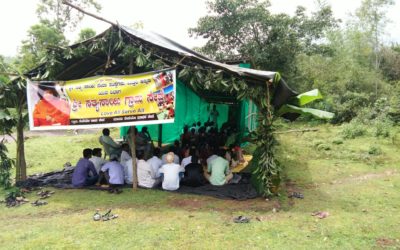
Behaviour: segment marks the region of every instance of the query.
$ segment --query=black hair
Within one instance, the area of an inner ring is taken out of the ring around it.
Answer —
[[[198,164],[199,156],[198,158],[197,154],[193,154],[195,155],[192,155],[191,162],[197,164]]]
[[[85,148],[83,151],[83,157],[86,158],[90,158],[92,155],[92,149],[88,148]]]
[[[137,150],[136,153],[136,157],[140,160],[142,160],[144,157],[144,150]]]
[[[224,158],[225,154],[226,154],[226,150],[222,148],[221,147],[218,151],[217,155]]]
[[[122,150],[125,150],[127,153],[129,150],[129,145],[127,143],[123,143],[121,146]]]
[[[92,153],[92,155],[97,156],[100,154],[101,154],[102,149],[100,148],[93,148]]]
[[[142,126],[141,132],[147,132],[148,129],[145,125],[143,128]]]
[[[153,151],[153,155],[158,156],[156,157],[160,156],[160,153],[161,151],[159,147],[155,147]]]
[[[41,82],[38,86],[39,90],[38,91],[38,95],[40,99],[43,99],[43,93],[46,91],[50,91],[54,97],[59,97],[59,94],[55,88],[55,82]]]
[[[103,135],[105,136],[109,136],[110,134],[110,130],[108,128],[104,128],[102,131]]]

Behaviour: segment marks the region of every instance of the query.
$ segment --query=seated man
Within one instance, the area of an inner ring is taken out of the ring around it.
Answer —
[[[99,139],[100,144],[102,144],[106,153],[110,155],[109,156],[113,154],[119,156],[121,153],[121,145],[117,144],[110,136],[110,131],[108,128],[104,128],[106,129],[103,129],[102,134],[103,134]]]
[[[118,161],[118,156],[116,155],[111,155],[110,157],[111,161],[103,165],[101,169],[102,175],[103,176],[105,176],[106,171],[108,171],[108,175],[109,177],[108,182],[111,188],[111,192],[118,193],[122,192],[118,189],[118,188],[122,186],[124,183],[124,172],[123,167]]]
[[[137,150],[137,156],[138,160],[137,165],[138,185],[141,187],[147,188],[151,188],[156,187],[160,182],[158,177],[157,179],[157,174],[153,169],[150,164],[145,161],[144,158],[144,152],[143,150],[139,150],[138,152]]]
[[[127,161],[131,159],[130,153],[130,149],[128,144],[127,143],[123,143],[125,144],[122,144],[121,148],[122,150],[120,158],[120,163],[125,167]]]
[[[180,159],[178,155],[175,152],[176,148],[174,146],[170,146],[169,148],[169,152],[175,153],[174,154],[174,162],[175,164],[179,164],[180,163]],[[163,166],[165,164],[167,164],[167,162],[166,158],[169,153],[165,153],[167,154],[163,154],[161,159],[162,161]]]
[[[165,190],[173,191],[179,189],[180,175],[180,173],[186,172],[184,171],[186,170],[179,165],[175,163],[174,162],[174,158],[175,156],[173,152],[169,152],[166,156],[166,158],[167,164],[163,165],[160,169],[159,172],[163,175],[162,188]]]
[[[210,165],[211,161],[212,161],[217,158],[218,158],[218,155],[216,153],[218,150],[214,148],[212,150],[212,155],[208,157],[206,161],[208,167]]]
[[[163,164],[161,159],[159,158],[160,156],[160,148],[158,147],[156,147],[153,152],[154,155],[149,159],[147,161],[153,169],[153,170],[156,174],[156,177],[159,178],[160,178],[160,175],[159,170]]]
[[[127,161],[126,162],[124,166],[123,164],[124,170],[124,179],[126,184],[132,184],[133,182],[133,170],[132,166],[133,162],[132,163],[133,159],[132,158]],[[138,160],[136,156],[136,166],[138,162]]]
[[[91,158],[92,154],[92,149],[87,148],[83,150],[83,158],[80,159],[76,165],[76,166],[73,172],[72,179],[72,183],[74,187],[81,187],[93,185],[97,182],[98,178],[98,174],[93,163],[89,160]]]
[[[147,127],[144,127],[140,130],[142,131],[138,133],[136,137],[136,150],[143,150],[145,154],[145,159],[147,159],[149,154],[151,153],[152,145],[151,137],[148,131]]]
[[[193,161],[187,165],[186,164],[185,170],[184,177],[181,182],[182,185],[194,187],[202,186],[202,185],[206,184],[207,180],[205,179],[202,166],[198,162],[200,161],[199,160],[196,154],[194,154],[191,159]]]
[[[93,163],[97,173],[99,174],[100,172],[101,167],[106,163],[109,162],[102,158],[102,149],[100,148],[94,148],[92,152],[92,156],[89,160]]]
[[[227,183],[233,178],[233,174],[229,172],[229,162],[225,159],[224,158],[225,154],[225,150],[219,150],[218,153],[218,157],[212,160],[208,165],[207,169],[208,173],[212,173],[210,174],[212,175],[205,173],[205,178],[213,185],[219,186],[223,185]]]

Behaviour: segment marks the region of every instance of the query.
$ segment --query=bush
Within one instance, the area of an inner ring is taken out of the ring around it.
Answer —
[[[7,189],[11,187],[11,170],[14,164],[13,160],[10,159],[7,154],[8,151],[3,141],[0,141],[0,186],[1,186],[5,189]]]
[[[353,120],[349,123],[341,126],[344,128],[342,129],[341,134],[344,139],[353,139],[357,137],[360,137],[366,134],[367,132],[367,128],[363,125],[358,122]]]
[[[343,140],[339,138],[334,138],[336,139],[333,139],[332,143],[338,145],[343,144]]]
[[[384,119],[376,119],[374,123],[373,131],[373,135],[377,137],[381,137],[386,138],[390,137],[392,128],[393,128],[393,122],[387,118],[382,118]]]
[[[369,150],[368,151],[369,154],[372,155],[381,155],[382,153],[382,151],[380,147],[374,146],[370,146]]]

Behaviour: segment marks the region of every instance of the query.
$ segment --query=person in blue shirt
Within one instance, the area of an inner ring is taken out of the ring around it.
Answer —
[[[80,159],[76,165],[76,166],[73,172],[72,179],[72,183],[74,187],[81,187],[93,185],[97,182],[98,178],[98,174],[93,163],[89,160],[92,156],[92,149],[87,148],[83,150],[83,158]]]

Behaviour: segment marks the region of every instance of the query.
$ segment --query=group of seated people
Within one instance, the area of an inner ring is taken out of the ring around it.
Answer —
[[[217,129],[212,127],[207,131],[206,127],[193,128],[189,129],[186,125],[180,141],[176,141],[165,154],[161,155],[161,150],[157,147],[153,147],[146,126],[139,132],[135,131],[136,136],[136,159],[138,186],[145,188],[157,188],[161,185],[162,189],[173,191],[179,189],[180,185],[196,187],[209,183],[213,185],[220,186],[229,183],[233,176],[231,171],[239,162],[244,161],[241,149],[233,144],[229,148],[219,145],[222,141],[221,136],[226,137],[226,131],[216,134]],[[76,187],[105,184],[110,186],[112,192],[120,192],[120,186],[127,184],[132,184],[133,172],[131,152],[128,143],[118,144],[111,139],[109,129],[104,129],[100,141],[103,146],[107,143],[111,146],[109,161],[102,158],[102,148],[83,149],[83,156],[76,165],[72,178],[72,184]],[[140,142],[139,145],[137,139],[145,141],[147,144]]]

